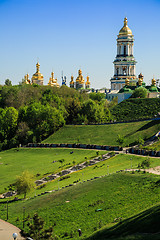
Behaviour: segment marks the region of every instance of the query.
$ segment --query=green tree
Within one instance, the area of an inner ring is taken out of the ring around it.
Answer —
[[[34,189],[35,185],[34,180],[34,176],[30,173],[28,171],[24,171],[21,176],[17,176],[17,179],[15,184],[18,194],[24,194],[24,198],[26,198],[26,194],[29,192]]]
[[[134,98],[146,98],[147,96],[148,90],[146,88],[142,87],[139,87],[135,89],[131,97]]]
[[[12,84],[10,80],[8,79],[5,80],[5,85],[7,86],[11,86]]]
[[[89,96],[90,99],[95,100],[99,102],[103,99],[105,99],[105,94],[103,93],[97,92],[99,93],[90,93]]]
[[[29,233],[28,231],[29,236],[33,238],[35,240],[41,240],[39,239],[43,240],[48,239],[50,240],[54,238],[52,238],[53,231],[52,227],[48,228],[49,229],[44,229],[44,224],[45,224],[43,219],[40,217],[39,217],[37,213],[35,215],[34,213],[33,219],[33,223],[29,223],[28,225],[29,229]]]

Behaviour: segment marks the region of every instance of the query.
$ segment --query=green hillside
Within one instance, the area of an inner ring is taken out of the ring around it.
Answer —
[[[9,221],[21,228],[22,228],[23,212],[25,206],[25,216],[29,215],[28,219],[32,222],[31,218],[36,211],[46,221],[46,227],[51,225],[54,229],[54,233],[59,237],[56,239],[78,239],[78,234],[77,229],[82,228],[82,239],[86,239],[90,234],[104,226],[108,228],[114,226],[118,229],[120,235],[125,229],[125,234],[127,234],[125,223],[130,234],[139,231],[138,224],[132,224],[133,229],[130,227],[133,220],[138,218],[138,216],[130,219],[127,219],[159,203],[160,191],[159,184],[160,180],[160,176],[141,173],[119,173],[76,185],[69,188],[62,189],[62,190],[25,201],[15,202],[9,204]],[[5,204],[0,204],[0,212],[1,218],[6,219],[6,208]],[[156,225],[149,231],[157,232],[158,228],[155,221],[149,222]],[[119,219],[120,218],[123,220],[122,225],[114,225],[117,224],[115,219]],[[153,217],[159,221],[159,209],[155,210],[155,215],[157,211],[157,218]],[[148,211],[148,218],[145,219],[149,221],[152,212]],[[144,225],[142,229],[146,231],[147,227]],[[27,222],[25,222],[25,230],[27,230]],[[92,239],[106,239],[97,237]],[[144,218],[142,213],[139,217]],[[16,220],[18,216],[18,222]]]
[[[160,130],[160,120],[156,120],[158,121],[144,121],[125,123],[116,124],[100,125],[67,125],[59,130],[44,141],[42,142],[47,143],[74,143],[93,144],[108,145],[113,146],[118,145],[117,138],[118,140],[118,135],[119,135],[123,136],[125,141],[124,144],[125,146],[129,145],[133,145],[137,142],[139,138],[148,139]]]
[[[160,220],[160,205],[151,208],[141,213],[123,221],[114,226],[109,229],[108,228],[104,228],[104,229],[99,231],[88,238],[85,239],[88,240],[103,240],[107,239],[126,240],[159,240],[160,238],[160,228],[159,224]]]
[[[14,183],[17,175],[21,175],[23,171],[27,170],[32,173],[35,177],[35,179],[40,179],[53,173],[60,172],[82,162],[88,161],[93,158],[97,156],[97,150],[70,149],[54,149],[50,148],[42,149],[32,149],[22,148],[17,151],[17,149],[13,149],[6,151],[0,152],[0,193],[6,192],[5,188]],[[55,189],[63,187],[78,181],[87,180],[92,178],[97,177],[103,176],[109,173],[111,174],[117,171],[128,169],[132,167],[137,168],[138,164],[141,164],[143,160],[149,158],[140,156],[125,154],[118,154],[118,155],[103,161],[91,166],[87,167],[80,171],[72,172],[74,173],[69,174],[69,177],[58,183],[58,179],[49,182],[42,187],[44,188],[38,188],[33,192],[32,192],[27,196],[34,196],[34,194],[39,194],[43,192]],[[160,165],[160,158],[150,158],[151,167],[155,167]],[[108,151],[99,151],[99,157],[101,157],[101,154],[105,154]],[[58,161],[64,159],[63,165]],[[71,154],[69,153],[74,152]]]
[[[144,99],[138,98],[136,99],[129,99],[125,100],[114,107],[111,111],[112,114],[114,118],[118,121],[139,120],[139,119],[154,118],[156,114],[157,115],[160,110],[160,99],[158,98],[146,98]]]

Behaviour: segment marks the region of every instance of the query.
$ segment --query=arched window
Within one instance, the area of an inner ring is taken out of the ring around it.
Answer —
[[[126,56],[126,45],[124,45],[124,56]]]
[[[116,73],[117,77],[119,73],[119,69],[117,68],[116,68]]]

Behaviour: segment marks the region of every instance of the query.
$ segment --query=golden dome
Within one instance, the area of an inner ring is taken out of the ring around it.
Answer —
[[[155,86],[156,86],[156,81],[153,77],[152,81],[152,85]]]
[[[82,75],[82,71],[83,70],[79,69],[79,75]]]
[[[43,81],[43,76],[40,72],[40,66],[39,61],[36,65],[36,72],[37,73],[33,74],[32,78],[32,82],[35,83],[39,83],[35,81]]]
[[[143,80],[144,77],[141,72],[138,76],[138,78]]]
[[[78,72],[79,75],[76,80],[76,82],[80,83],[78,84],[83,84],[84,82],[84,80],[82,74],[82,70],[80,68]]]
[[[129,86],[129,79],[126,79],[125,81],[125,85],[128,86]]]
[[[141,72],[138,76],[139,81],[138,79],[138,85],[141,86],[142,86],[144,76],[142,74]]]
[[[74,77],[72,75],[71,78],[70,84],[74,84],[74,79],[73,81]]]
[[[89,80],[89,76],[87,76],[87,79],[86,84],[90,84]]]
[[[127,24],[128,20],[127,22],[127,17],[125,17],[124,20],[124,25],[119,32],[119,35],[132,35],[132,31],[131,30],[128,26]]]

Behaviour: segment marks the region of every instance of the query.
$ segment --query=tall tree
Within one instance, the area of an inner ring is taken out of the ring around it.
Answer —
[[[34,189],[35,185],[34,180],[34,176],[30,173],[28,171],[24,171],[21,176],[17,176],[17,179],[15,184],[18,194],[24,194],[24,198],[26,198],[26,194],[29,192]]]

